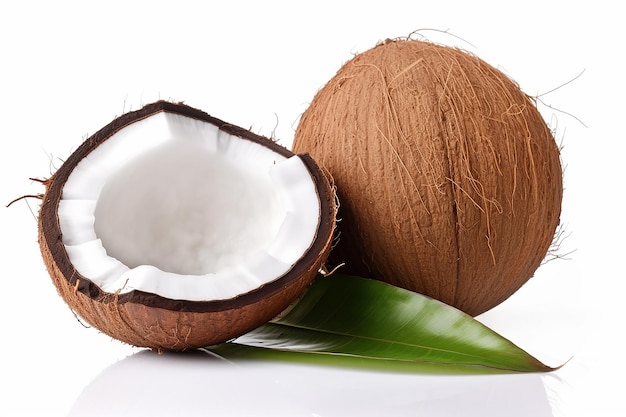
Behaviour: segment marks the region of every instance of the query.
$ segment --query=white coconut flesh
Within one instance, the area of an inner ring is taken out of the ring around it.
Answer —
[[[286,274],[304,255],[315,239],[320,219],[320,203],[314,180],[299,156],[286,157],[259,143],[226,133],[210,123],[171,113],[161,112],[134,123],[111,136],[79,162],[65,183],[58,210],[62,239],[71,262],[78,272],[109,293],[139,290],[173,299],[200,301],[229,299],[253,290]]]

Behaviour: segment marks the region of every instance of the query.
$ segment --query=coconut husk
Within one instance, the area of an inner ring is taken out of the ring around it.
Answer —
[[[382,43],[345,63],[336,74],[316,95],[301,119],[294,138],[293,152],[308,152],[333,176],[341,203],[339,229],[341,239],[331,254],[331,262],[346,263],[345,272],[378,279],[433,297],[473,315],[489,310],[509,297],[533,275],[550,247],[559,220],[562,196],[562,171],[558,146],[532,99],[510,78],[478,57],[459,49],[416,40],[398,40]]]

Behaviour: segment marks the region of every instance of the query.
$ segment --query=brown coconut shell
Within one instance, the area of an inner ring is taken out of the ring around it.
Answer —
[[[339,213],[339,242],[331,254],[331,263],[345,262],[345,272],[377,279],[433,297],[473,315],[487,311],[508,298],[533,275],[548,251],[559,223],[562,195],[562,171],[558,146],[532,99],[504,74],[477,57],[459,49],[416,40],[395,40],[382,43],[345,63],[331,80],[317,93],[302,117],[295,135],[293,147],[294,152],[308,152],[333,176],[341,205]]]
[[[210,116],[205,113],[182,104],[159,101],[134,112],[128,113],[118,118],[86,140],[46,182],[46,188],[39,214],[39,242],[44,262],[59,293],[69,306],[89,324],[112,337],[132,345],[160,350],[182,351],[217,344],[238,336],[270,320],[291,304],[310,284],[326,260],[332,239],[336,208],[334,191],[327,177],[309,155],[299,155],[307,166],[317,187],[321,208],[321,216],[316,239],[298,263],[286,274],[252,291],[227,300],[199,301],[175,300],[136,290],[125,293],[107,293],[88,278],[81,275],[72,265],[61,238],[61,231],[57,211],[65,183],[76,164],[116,132],[135,122],[158,112],[171,112],[211,123],[230,134],[259,143],[286,157],[293,156],[292,152],[270,140]]]

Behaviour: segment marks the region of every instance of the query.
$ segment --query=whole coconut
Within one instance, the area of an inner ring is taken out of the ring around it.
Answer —
[[[562,195],[562,173],[559,150],[551,131],[538,111],[532,98],[521,91],[518,85],[501,72],[480,59],[462,50],[421,41],[407,39],[384,42],[350,59],[316,95],[301,119],[294,138],[294,153],[308,152],[334,177],[340,203],[339,242],[331,253],[331,262],[345,262],[345,272],[377,279],[433,297],[473,315],[487,311],[508,298],[533,275],[548,251],[559,223]]]

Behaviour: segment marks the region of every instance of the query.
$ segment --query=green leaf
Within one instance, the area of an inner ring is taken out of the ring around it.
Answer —
[[[364,366],[401,370],[450,370],[454,372],[481,372],[487,369],[505,371],[542,372],[554,370],[470,316],[446,304],[422,295],[369,279],[336,274],[326,277],[318,277],[299,301],[286,314],[229,343],[209,349],[225,357],[285,359],[332,364]]]

